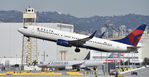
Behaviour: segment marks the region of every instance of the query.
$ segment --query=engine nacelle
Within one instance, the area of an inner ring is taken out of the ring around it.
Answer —
[[[65,69],[67,70],[76,69],[80,69],[80,66],[66,66]]]
[[[65,69],[70,70],[74,68],[71,66],[66,66]]]
[[[71,46],[68,41],[60,39],[57,40],[57,45],[59,45],[67,47],[71,47]]]
[[[82,66],[81,64],[80,68],[86,68],[86,66]]]

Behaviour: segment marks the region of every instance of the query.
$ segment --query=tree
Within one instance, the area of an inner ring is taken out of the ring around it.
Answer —
[[[35,66],[35,64],[36,66],[38,62],[35,60],[31,63]]]

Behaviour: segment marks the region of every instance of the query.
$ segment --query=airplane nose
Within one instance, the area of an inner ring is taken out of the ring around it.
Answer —
[[[23,28],[20,28],[19,27],[18,32],[23,33]]]

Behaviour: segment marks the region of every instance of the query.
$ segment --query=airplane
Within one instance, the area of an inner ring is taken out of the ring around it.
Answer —
[[[105,63],[115,62],[113,61],[114,55],[114,53],[111,53],[107,59],[103,61],[99,60],[90,60],[90,58],[86,57],[89,55],[86,56],[84,60],[80,60],[66,61],[60,61],[52,60],[48,62],[44,62],[37,65],[39,67],[44,68],[42,67],[51,68],[66,69],[66,70],[75,69],[79,70],[78,71],[83,68],[86,69],[90,68],[89,67],[94,69],[95,71],[97,67],[100,66],[107,64]],[[118,53],[116,56],[119,56],[120,57]],[[87,53],[90,54],[90,53],[91,52]]]
[[[147,25],[145,24],[140,25],[137,29],[136,29],[125,37],[121,39],[113,40],[103,39],[98,37],[94,37],[96,33],[96,31],[92,34],[89,36],[84,35],[75,33],[65,32],[67,31],[62,31],[50,28],[43,27],[39,26],[25,26],[22,28],[20,28],[17,30],[25,36],[28,37],[32,37],[45,40],[56,42],[57,44],[58,45],[66,47],[72,47],[72,46],[76,47],[75,50],[75,52],[80,52],[80,49],[78,48],[83,48],[90,49],[98,51],[107,52],[133,52],[138,51],[136,50],[140,47],[137,47],[137,45]]]
[[[73,61],[50,61],[47,63],[45,63],[41,64],[43,63],[36,65],[39,67],[43,68],[44,67],[49,68],[53,68],[64,69],[68,70],[73,69],[78,69],[78,70],[82,68],[93,67],[93,68],[98,66],[103,65],[103,62],[94,60],[78,60],[80,61],[76,60],[71,60]]]

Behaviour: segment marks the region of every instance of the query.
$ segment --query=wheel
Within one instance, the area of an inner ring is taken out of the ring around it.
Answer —
[[[79,53],[77,52],[80,52],[80,50],[81,49],[77,48],[76,47],[75,52]]]
[[[98,67],[94,67],[93,70],[96,70],[97,68]]]

